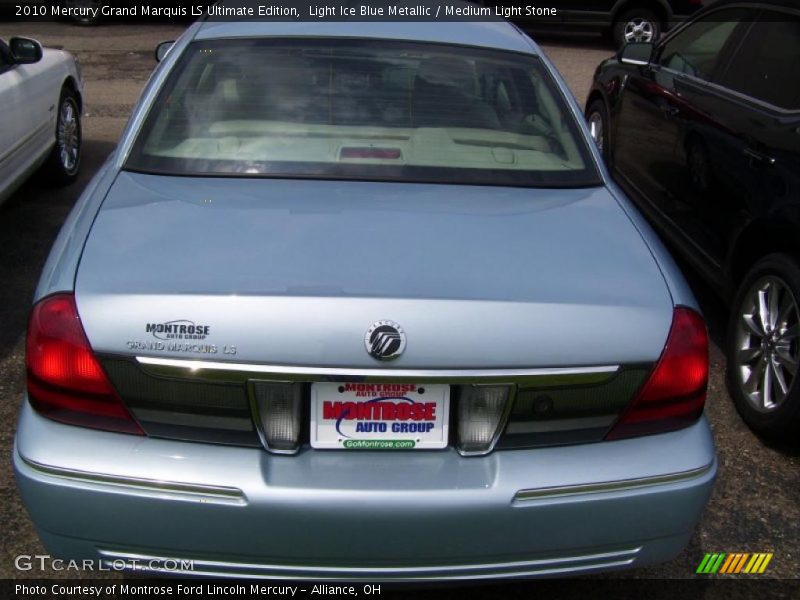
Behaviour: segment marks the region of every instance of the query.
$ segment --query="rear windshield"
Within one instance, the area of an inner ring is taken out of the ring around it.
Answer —
[[[545,66],[534,56],[472,48],[378,40],[327,39],[323,40],[275,38],[202,41],[189,46],[158,96],[126,164],[126,169],[150,173],[183,175],[295,177],[557,187],[574,187],[600,184],[586,144]]]

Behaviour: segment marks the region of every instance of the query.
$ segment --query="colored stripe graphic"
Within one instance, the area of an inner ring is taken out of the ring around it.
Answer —
[[[697,569],[695,572],[699,574],[704,573],[702,574],[707,573],[706,568],[710,560],[711,554],[706,553],[704,557]]]
[[[756,553],[757,554],[753,554],[750,560],[744,570],[744,572],[748,574],[753,572],[754,567],[756,567],[757,563],[761,562],[762,559],[760,554]]]
[[[737,574],[740,573],[750,555],[749,553],[742,553],[734,568],[732,572]]]
[[[772,559],[774,553],[706,553],[696,571],[699,574],[738,574],[742,573],[749,574],[759,574],[764,573],[769,563]]]
[[[732,554],[728,554],[725,561],[721,567],[719,572],[725,574],[731,572],[730,570],[732,567],[738,560],[739,554],[734,553]]]
[[[726,555],[725,553],[715,553],[711,554],[706,554],[696,572],[703,574],[713,574],[717,572]]]
[[[746,560],[750,556],[749,553],[735,553],[730,555],[720,570],[720,573],[725,574],[732,574],[739,573],[742,569]]]
[[[753,558],[750,562],[745,570],[745,573],[758,574],[764,573],[767,566],[773,557],[773,553],[759,553],[753,555]]]

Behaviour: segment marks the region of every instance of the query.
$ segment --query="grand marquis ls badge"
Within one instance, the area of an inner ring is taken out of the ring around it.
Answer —
[[[368,330],[364,339],[367,352],[374,358],[378,360],[386,361],[394,359],[400,356],[404,350],[406,345],[406,336],[404,331],[400,325],[390,320],[382,320],[374,323]]]

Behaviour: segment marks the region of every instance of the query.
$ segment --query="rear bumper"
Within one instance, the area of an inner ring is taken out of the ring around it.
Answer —
[[[64,558],[93,558],[145,568],[153,558],[194,561],[192,573],[300,579],[434,580],[565,575],[645,565],[671,559],[685,547],[707,501],[717,472],[713,441],[705,419],[683,431],[630,440],[535,450],[497,451],[485,457],[464,458],[452,450],[403,453],[320,451],[306,450],[295,456],[273,456],[260,450],[162,440],[94,431],[55,423],[36,415],[25,401],[17,432],[13,462],[21,495],[49,553]]]

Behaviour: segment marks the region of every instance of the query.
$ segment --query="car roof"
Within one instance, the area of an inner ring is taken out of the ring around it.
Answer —
[[[531,54],[539,54],[539,50],[535,43],[511,23],[504,21],[445,22],[339,21],[252,21],[205,21],[194,37],[198,40],[246,37],[326,37],[363,38],[428,42],[489,48]]]

